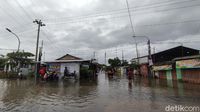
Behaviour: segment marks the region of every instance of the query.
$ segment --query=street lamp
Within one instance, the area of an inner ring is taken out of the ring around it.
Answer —
[[[148,49],[148,56],[149,70],[151,76],[151,71],[152,73],[151,68],[151,67],[153,64],[151,53],[151,47],[150,38],[146,36],[133,36],[133,38],[139,37],[143,37],[143,38],[147,39]],[[138,60],[139,60],[139,59],[138,58]]]
[[[18,36],[8,28],[6,28],[6,30],[16,36],[18,40],[18,48],[17,52],[19,52],[20,46],[20,40]]]
[[[143,38],[147,39],[148,49],[149,61],[152,61],[151,57],[152,59],[151,54],[151,47],[150,38],[146,36],[133,36],[133,38],[139,37],[143,37]],[[148,63],[151,65],[152,65],[152,62]]]

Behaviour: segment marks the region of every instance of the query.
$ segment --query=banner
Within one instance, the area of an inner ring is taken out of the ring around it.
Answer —
[[[55,71],[56,73],[60,73],[60,64],[58,63],[49,63],[48,66],[48,71],[52,72]]]
[[[200,59],[192,59],[188,60],[184,60],[176,61],[176,68],[200,68]]]
[[[167,70],[171,70],[172,69],[172,65],[162,65],[158,66],[153,66],[153,70],[156,71]]]

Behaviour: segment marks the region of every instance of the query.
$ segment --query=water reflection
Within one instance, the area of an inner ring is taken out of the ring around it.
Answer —
[[[109,112],[117,112],[148,111],[164,111],[164,107],[168,105],[178,104],[199,105],[200,103],[200,89],[199,85],[184,83],[173,81],[169,82],[165,80],[151,79],[136,77],[133,79],[129,80],[123,75],[109,77],[102,72],[96,79],[84,80],[76,81],[72,80],[68,80],[56,82],[41,82],[35,83],[34,80],[0,80],[0,111],[20,111],[55,112],[53,111],[62,112],[68,111],[71,112],[78,112],[83,111],[92,112],[96,111]]]

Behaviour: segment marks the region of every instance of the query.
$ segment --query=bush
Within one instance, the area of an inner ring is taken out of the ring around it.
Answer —
[[[92,76],[93,71],[86,67],[81,67],[80,70],[80,78],[87,78],[91,76]]]

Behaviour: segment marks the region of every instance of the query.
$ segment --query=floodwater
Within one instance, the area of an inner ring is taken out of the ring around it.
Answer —
[[[140,78],[136,78],[133,80],[129,80],[124,76],[115,76],[112,78],[108,78],[103,72],[98,75],[98,78],[95,80],[81,80],[76,82],[72,79],[70,80],[55,82],[37,82],[37,83],[33,80],[16,80],[0,79],[0,111],[3,112],[68,112],[135,112],[144,112],[148,111],[155,112],[160,112],[165,111],[165,107],[169,105],[200,106],[200,85],[195,84],[181,83],[163,80],[152,80]]]

